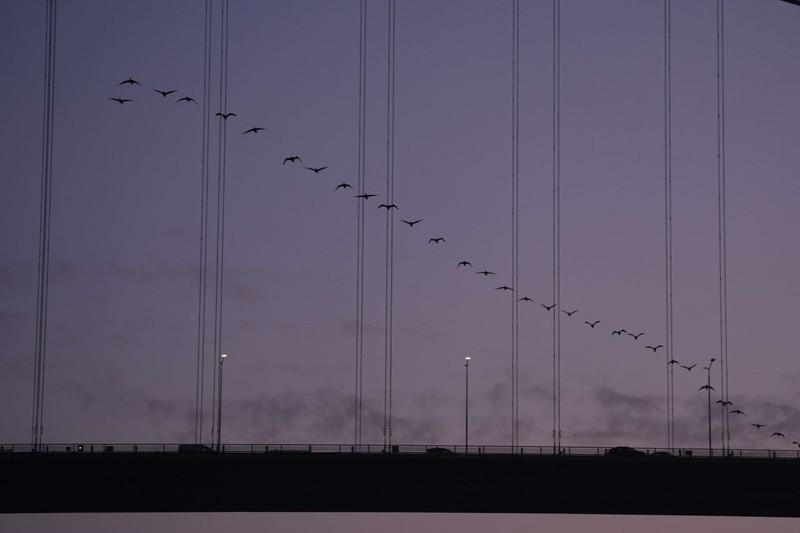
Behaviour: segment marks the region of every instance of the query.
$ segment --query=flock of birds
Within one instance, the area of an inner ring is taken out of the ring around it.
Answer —
[[[559,309],[559,302],[550,304],[539,301],[524,295],[517,300],[540,305],[545,311],[552,313],[559,311],[571,319],[580,309],[567,310]],[[632,333],[623,328],[611,330],[611,336],[621,336],[626,335],[637,341],[643,336],[645,332]],[[690,372],[696,367],[697,363],[685,365],[676,360],[672,359],[666,365],[676,365]],[[143,86],[139,81],[130,77],[120,82],[117,86]],[[291,164],[303,161],[298,155],[291,155],[284,158],[282,165]],[[154,88],[152,90],[165,98],[178,92],[177,90],[165,90]],[[447,242],[443,236],[429,237],[427,243],[437,245]],[[199,106],[197,101],[189,96],[181,96],[174,103],[192,103]],[[456,263],[456,269],[465,268],[473,269],[472,263],[466,259]],[[237,117],[235,113],[225,111],[214,114],[226,121],[232,117]],[[242,132],[242,135],[268,130],[264,127],[254,126]],[[365,201],[380,195],[369,193],[362,193],[353,197]],[[109,99],[123,105],[134,100],[130,98],[118,97],[110,97]],[[305,169],[317,174],[329,168],[328,166],[314,167],[308,165]],[[644,345],[644,350],[650,350],[654,353],[665,346],[662,344]],[[342,182],[335,187],[334,191],[353,189],[352,185],[346,182]],[[485,269],[474,273],[485,277],[498,275],[499,273]],[[381,203],[376,208],[388,210],[399,208],[396,204]],[[410,220],[400,219],[411,228],[423,221],[423,219],[416,219]],[[599,320],[585,320],[584,324],[593,329],[602,322]],[[718,400],[715,402],[725,408],[733,407],[733,403],[729,401]],[[700,387],[697,391],[717,391],[708,383]],[[745,412],[737,408],[727,412],[740,416],[748,416]],[[502,285],[493,289],[501,291],[514,291],[513,287]],[[785,434],[779,431],[775,431],[769,436],[786,439]],[[762,423],[749,424],[758,430],[768,426]],[[800,448],[800,441],[791,442]],[[709,367],[701,367],[707,371]]]

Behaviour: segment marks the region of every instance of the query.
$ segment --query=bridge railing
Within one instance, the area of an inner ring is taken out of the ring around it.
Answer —
[[[234,444],[222,445],[222,452],[240,454],[286,453],[383,454],[478,455],[591,456],[615,455],[619,448],[603,447],[570,446],[558,449],[551,446],[521,446],[481,445],[401,445],[365,444],[360,445],[344,444]],[[37,450],[31,444],[0,444],[0,453],[87,453],[91,454],[128,453],[178,453],[184,451],[217,453],[213,447],[193,444],[159,443],[134,444],[130,443],[75,443],[67,444],[54,443],[41,445]],[[641,447],[635,449],[647,455],[675,456],[689,458],[721,458],[800,459],[800,450],[736,449],[727,451],[698,448],[678,448],[674,449],[647,447]],[[619,455],[635,454],[629,447]]]

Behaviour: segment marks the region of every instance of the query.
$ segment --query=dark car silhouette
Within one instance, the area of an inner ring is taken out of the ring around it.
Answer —
[[[425,453],[429,455],[453,455],[456,453],[452,450],[447,448],[441,447],[434,447],[426,449]]]
[[[622,457],[633,457],[646,456],[645,452],[630,447],[624,446],[619,446],[605,450],[605,456]]]

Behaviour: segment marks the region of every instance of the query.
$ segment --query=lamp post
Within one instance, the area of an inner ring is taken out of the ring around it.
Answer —
[[[471,356],[466,356],[465,359],[465,425],[465,454],[468,453],[469,422],[469,363],[471,359]]]
[[[223,364],[228,355],[223,353],[220,356],[218,364],[219,364],[218,381],[218,394],[217,401],[218,399],[217,412],[217,451],[221,451],[221,438],[222,416],[222,396],[223,374]]]
[[[713,390],[710,383],[710,376],[711,368],[716,358],[711,358],[708,366],[702,368],[707,370],[707,384],[699,390],[705,389],[707,390],[708,406],[708,441],[709,455],[713,455],[712,446],[711,417],[711,390]]]

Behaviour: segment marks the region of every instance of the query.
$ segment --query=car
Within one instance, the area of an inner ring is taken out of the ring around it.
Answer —
[[[188,454],[212,454],[216,453],[212,448],[206,445],[198,444],[180,444],[178,447],[178,452]]]
[[[440,447],[434,447],[426,449],[425,453],[429,455],[454,455],[455,453],[454,451],[448,448]]]
[[[605,450],[605,456],[620,457],[635,457],[646,456],[645,452],[643,452],[634,448],[625,446],[618,446]]]

